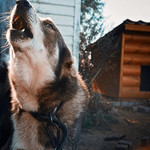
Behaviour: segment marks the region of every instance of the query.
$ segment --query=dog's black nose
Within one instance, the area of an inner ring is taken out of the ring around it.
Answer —
[[[23,7],[24,8],[30,8],[31,7],[30,3],[26,0],[17,0],[16,3],[17,4]]]

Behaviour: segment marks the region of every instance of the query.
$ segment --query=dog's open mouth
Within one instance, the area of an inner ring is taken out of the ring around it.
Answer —
[[[12,25],[13,29],[20,31],[21,33],[25,35],[25,37],[32,38],[33,38],[33,35],[30,28],[29,27],[27,23],[23,17],[19,15],[16,15],[13,20]]]

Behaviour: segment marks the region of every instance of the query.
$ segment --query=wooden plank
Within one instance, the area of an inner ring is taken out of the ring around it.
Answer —
[[[142,34],[135,34],[129,33],[131,34],[125,34],[125,43],[130,42],[138,42],[141,41],[139,42],[149,43],[150,41],[150,35]]]
[[[121,89],[121,93],[120,97],[125,98],[150,98],[150,92],[141,92],[139,88],[140,87],[122,87]]]
[[[136,65],[134,64],[139,65],[150,65],[150,55],[146,55],[134,54],[124,54],[124,64],[132,64]]]
[[[81,0],[75,0],[75,10],[74,25],[74,32],[73,47],[73,54],[76,58],[77,62],[76,60],[76,66],[78,70],[79,64],[79,48],[80,34],[80,20],[81,6]]]
[[[57,25],[73,26],[74,26],[74,17],[70,16],[57,15],[51,14],[43,14],[39,13],[39,16],[45,18],[46,17],[50,17],[56,24]]]
[[[144,25],[140,25],[130,24],[126,24],[125,27],[126,30],[137,31],[139,31],[150,32],[150,26]]]
[[[56,5],[69,6],[74,6],[74,0],[29,0],[32,2],[43,3]]]
[[[72,51],[73,49],[73,37],[71,36],[63,36],[65,42],[68,48]]]
[[[55,5],[55,6],[47,4],[45,4],[41,3],[40,5],[37,3],[32,3],[38,13],[49,14],[65,15],[68,16],[74,16],[74,7],[70,7]]]
[[[58,26],[60,25],[57,26],[59,30],[61,33],[62,34],[65,36],[67,35],[68,36],[73,36],[73,27],[71,26]]]
[[[72,45],[73,43],[73,36],[63,36],[64,40],[67,45]]]
[[[138,42],[129,42],[125,44],[125,53],[135,53],[146,54],[150,54],[150,43]]]
[[[129,97],[133,98],[134,95],[137,99],[137,94],[138,94],[140,90],[139,91],[139,87],[122,87],[121,90],[121,97],[127,97],[125,98]]]
[[[140,85],[140,76],[123,76],[122,83],[122,87],[139,87]]]
[[[73,45],[67,45],[67,47],[68,47],[71,52],[73,48]]]
[[[133,75],[140,76],[141,72],[141,66],[139,65],[124,65],[123,70],[123,76],[128,75],[132,75],[135,76]]]
[[[122,43],[121,56],[120,70],[120,79],[119,92],[119,98],[121,95],[122,82],[123,74],[123,69],[124,65],[123,67],[124,63],[124,54],[125,40],[125,35],[123,32],[122,37]]]

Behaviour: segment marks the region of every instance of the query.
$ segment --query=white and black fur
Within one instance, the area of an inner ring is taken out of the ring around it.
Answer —
[[[74,59],[70,51],[67,47],[58,29],[51,19],[47,18],[40,18],[31,4],[26,0],[18,0],[11,14],[10,26],[7,32],[6,38],[10,46],[9,75],[9,79],[11,87],[12,118],[14,130],[11,148],[13,150],[49,150],[53,149],[49,138],[46,133],[46,123],[40,122],[32,116],[29,112],[43,113],[48,115],[52,110],[56,106],[62,101],[64,102],[58,113],[58,118],[68,127],[68,137],[63,148],[67,150],[76,149],[81,126],[82,114],[84,113],[87,101],[87,90],[76,69]]]

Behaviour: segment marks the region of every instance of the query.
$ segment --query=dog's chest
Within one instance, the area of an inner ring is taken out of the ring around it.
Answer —
[[[19,114],[15,114],[13,117],[13,121],[14,123],[15,129],[14,133],[12,147],[13,145],[13,150],[20,149],[29,150],[33,150],[37,149],[42,150],[45,148],[40,144],[39,143],[39,122],[32,117],[28,114],[27,113],[23,113],[20,117]]]

